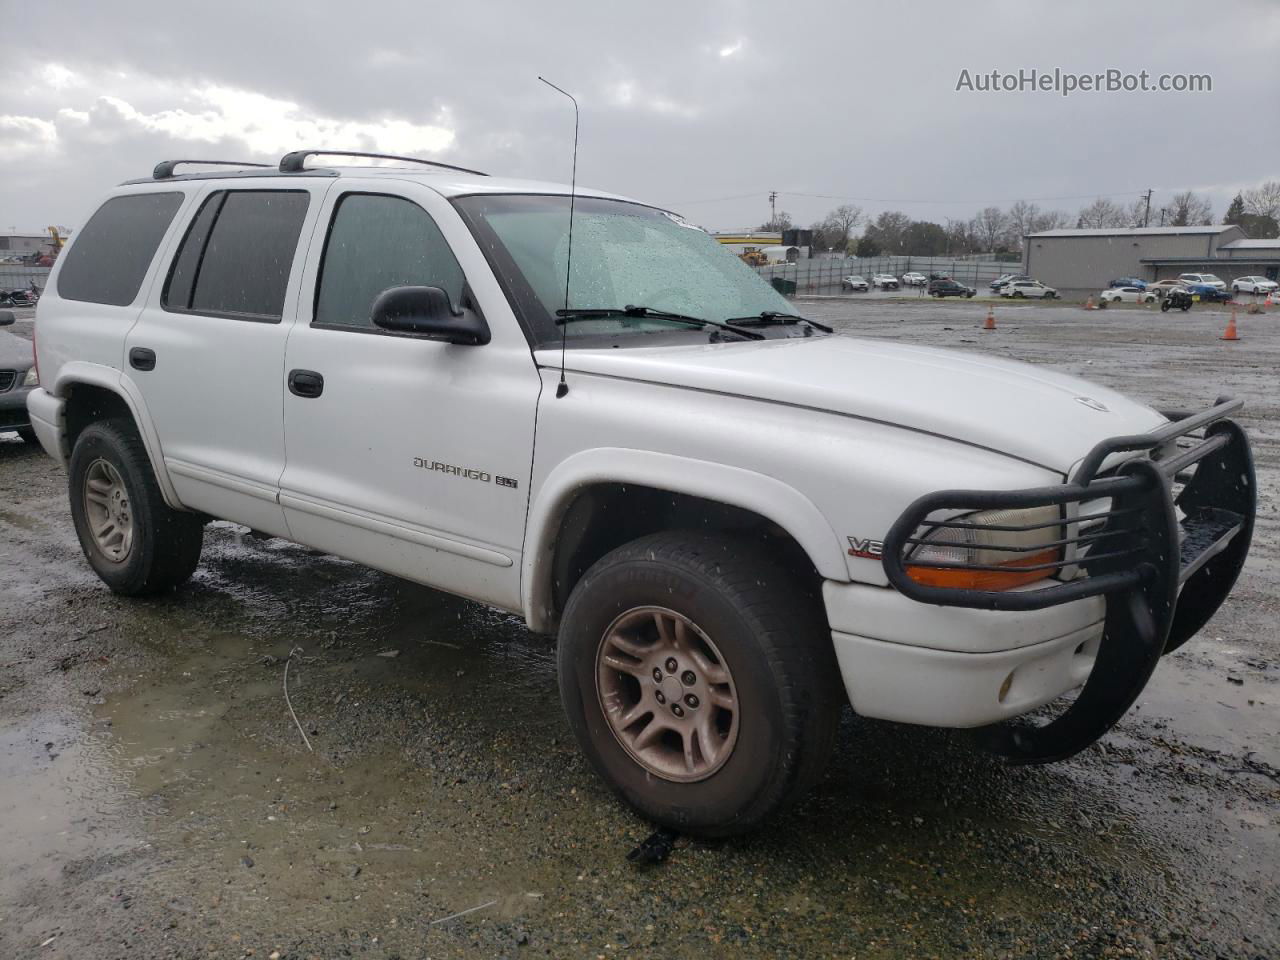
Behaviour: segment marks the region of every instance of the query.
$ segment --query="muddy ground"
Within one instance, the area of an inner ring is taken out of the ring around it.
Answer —
[[[1280,458],[1280,316],[1243,319],[1243,342],[1218,341],[1226,315],[1198,309],[1187,317],[1134,308],[1091,313],[1073,307],[997,307],[997,332],[983,333],[977,304],[806,302],[803,308],[849,332],[1009,355],[1091,377],[1161,406],[1205,405],[1222,392],[1247,397],[1246,423],[1256,444],[1262,500],[1256,546],[1234,595],[1197,641],[1163,663],[1138,706],[1101,745],[1052,768],[1005,768],[970,750],[960,735],[845,717],[831,774],[806,802],[753,837],[718,843],[680,841],[666,865],[639,870],[624,855],[650,831],[595,780],[572,744],[557,701],[552,640],[527,633],[519,619],[222,523],[211,526],[195,580],[171,597],[146,603],[113,598],[83,563],[71,526],[60,468],[8,434],[0,443],[0,958],[323,957],[1097,957],[1280,957],[1280,667],[1276,667]],[[305,748],[282,696],[286,662],[290,698],[314,751]]]

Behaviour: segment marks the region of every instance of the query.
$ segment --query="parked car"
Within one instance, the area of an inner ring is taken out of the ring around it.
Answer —
[[[1148,284],[1143,279],[1132,277],[1126,277],[1113,280],[1109,283],[1109,288],[1130,287],[1134,287],[1141,290],[1147,289]]]
[[[226,520],[522,616],[531,631],[554,635],[560,693],[570,728],[595,772],[647,819],[693,835],[747,832],[822,778],[845,703],[863,716],[941,727],[981,728],[986,749],[1018,764],[1065,759],[1095,743],[1139,697],[1161,656],[1187,642],[1223,603],[1246,559],[1257,506],[1249,439],[1231,419],[1241,401],[1168,416],[1101,385],[1001,358],[828,334],[711,238],[660,209],[583,189],[483,176],[398,157],[399,167],[311,167],[303,150],[259,171],[183,177],[171,162],[113,191],[69,241],[36,308],[36,351],[44,378],[26,401],[39,442],[66,470],[71,520],[88,565],[114,593],[133,597],[172,591],[198,567],[207,521]],[[565,291],[562,258],[576,216],[591,281]],[[512,703],[497,677],[473,687],[505,712]],[[1005,723],[1052,704],[1059,717],[1046,725]],[[272,576],[273,590],[307,574],[296,563]],[[1195,467],[1175,507],[1171,489]],[[1084,686],[1068,707],[1057,698]]]
[[[1100,303],[1104,305],[1108,303],[1124,302],[1137,303],[1155,303],[1159,298],[1155,293],[1131,286],[1108,288],[1100,293]]]
[[[27,399],[32,389],[38,385],[38,376],[34,364],[34,355],[32,342],[16,336],[6,330],[0,330],[0,432],[16,432],[26,442],[35,443],[36,439],[31,427],[27,407]],[[0,328],[14,325],[15,317],[12,311],[0,310]]]
[[[1237,278],[1232,281],[1232,291],[1236,294],[1244,293],[1265,294],[1274,293],[1280,286],[1277,282],[1262,276],[1248,276]]]
[[[1004,285],[1000,292],[1001,296],[1015,298],[1023,298],[1027,297],[1047,299],[1053,299],[1057,297],[1058,291],[1037,281],[1029,280],[1013,280]]]
[[[907,286],[923,286],[927,285],[928,279],[925,275],[917,272],[907,272],[902,277],[902,283]]]
[[[1206,285],[1225,290],[1227,284],[1214,274],[1188,273],[1179,274],[1179,281],[1188,286],[1199,285]]]
[[[1195,300],[1210,302],[1229,302],[1232,298],[1233,294],[1225,288],[1210,284],[1186,283],[1184,287]]]
[[[870,288],[868,282],[864,277],[857,275],[843,277],[841,284],[842,290],[862,292],[867,292]]]
[[[1162,298],[1169,292],[1175,289],[1180,289],[1185,287],[1181,280],[1171,279],[1165,279],[1147,285],[1146,289],[1151,292]]]
[[[1031,280],[1031,276],[1025,275],[1004,274],[990,283],[989,288],[993,291],[999,292],[1008,284],[1015,281],[1024,280]]]
[[[976,293],[974,289],[949,278],[931,280],[927,287],[927,292],[932,296],[937,297],[958,296],[970,298],[974,297]]]
[[[872,285],[885,290],[894,290],[899,289],[899,279],[893,275],[880,273],[872,276]]]

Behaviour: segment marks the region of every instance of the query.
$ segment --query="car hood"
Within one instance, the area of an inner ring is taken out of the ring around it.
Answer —
[[[32,342],[5,331],[0,330],[0,369],[13,369],[26,370],[34,364]]]
[[[973,353],[838,336],[813,338],[622,349],[575,348],[567,353],[567,370],[775,402],[886,423],[991,449],[1065,474],[1096,442],[1111,436],[1146,432],[1167,421],[1161,414],[1110,389],[1044,368]],[[539,363],[558,367],[559,351],[538,351]]]

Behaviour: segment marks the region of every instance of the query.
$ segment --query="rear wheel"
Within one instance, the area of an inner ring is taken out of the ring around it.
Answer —
[[[727,537],[664,532],[623,545],[597,562],[575,587],[564,612],[558,651],[561,696],[575,737],[595,769],[622,798],[651,820],[672,828],[704,835],[723,836],[751,830],[772,812],[801,796],[821,776],[832,747],[840,699],[837,665],[820,609],[762,552]]]
[[[77,438],[69,465],[70,506],[76,532],[89,564],[113,592],[126,595],[146,595],[166,591],[186,581],[197,566],[202,548],[203,522],[198,515],[172,509],[164,501],[144,447],[131,421],[116,419],[90,424]]]

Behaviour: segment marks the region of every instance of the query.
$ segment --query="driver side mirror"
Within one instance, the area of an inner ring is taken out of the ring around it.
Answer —
[[[478,312],[454,307],[447,292],[440,287],[428,286],[401,286],[387,289],[377,296],[372,307],[372,322],[378,328],[458,345],[484,345],[490,341],[490,329]]]
[[[6,326],[14,324],[16,320],[15,314],[9,310],[0,311],[0,326]]]

